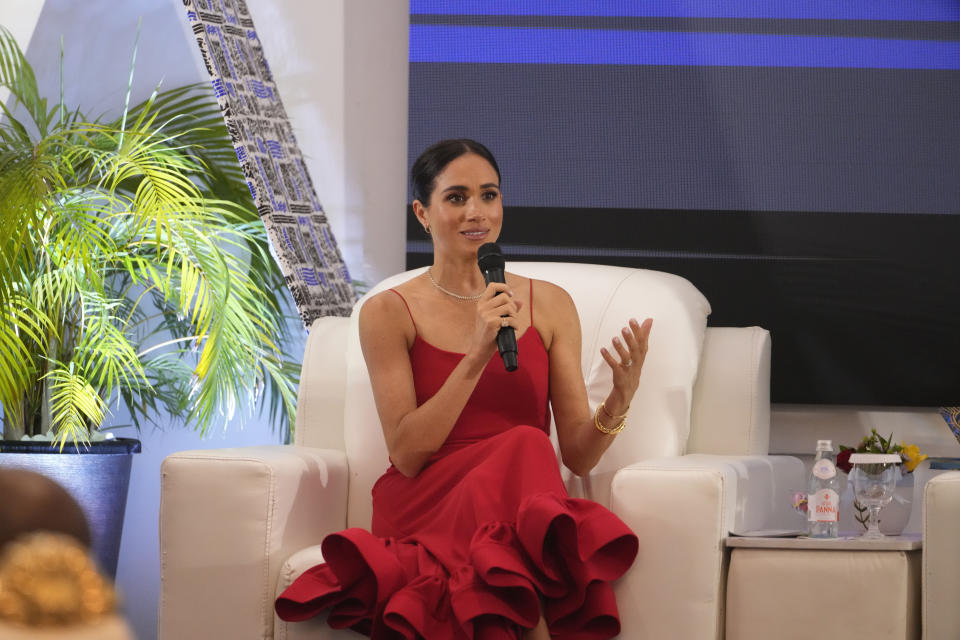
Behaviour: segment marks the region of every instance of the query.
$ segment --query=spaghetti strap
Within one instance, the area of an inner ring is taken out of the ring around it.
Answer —
[[[534,319],[533,318],[533,278],[529,278],[529,296],[530,312],[530,316],[531,326],[533,326]]]
[[[414,327],[415,333],[418,333],[416,324],[413,317],[412,313],[407,302],[403,296],[395,288],[390,288],[387,290],[391,291],[400,297],[402,301],[408,312],[408,314]]]

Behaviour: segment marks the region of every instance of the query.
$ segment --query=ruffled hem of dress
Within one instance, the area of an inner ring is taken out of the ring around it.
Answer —
[[[629,569],[638,551],[638,539],[618,517],[595,502],[552,494],[528,495],[519,508],[516,523],[490,521],[477,529],[469,545],[468,561],[450,573],[427,550],[416,542],[379,538],[362,529],[349,529],[326,537],[321,548],[328,562],[311,568],[295,580],[276,601],[275,610],[283,620],[300,621],[329,610],[328,624],[335,628],[352,628],[375,639],[458,638],[482,640],[520,637],[522,630],[534,627],[542,609],[553,637],[589,640],[614,637],[621,631],[611,583]]]

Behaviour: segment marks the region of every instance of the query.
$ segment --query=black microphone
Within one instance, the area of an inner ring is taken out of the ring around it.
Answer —
[[[478,265],[484,277],[486,284],[493,282],[505,283],[505,262],[499,246],[495,243],[487,243],[478,248]],[[507,371],[515,371],[518,366],[518,349],[514,327],[506,326],[499,329],[497,336],[498,349]]]

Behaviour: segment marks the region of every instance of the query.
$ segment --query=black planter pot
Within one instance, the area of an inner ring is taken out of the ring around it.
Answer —
[[[28,441],[0,441],[0,467],[25,469],[43,474],[59,483],[75,498],[85,513],[91,530],[92,550],[104,573],[115,578],[133,454],[141,451],[141,441],[130,438],[117,438],[112,440],[94,443],[87,447],[64,446],[62,454],[59,447],[48,442]]]

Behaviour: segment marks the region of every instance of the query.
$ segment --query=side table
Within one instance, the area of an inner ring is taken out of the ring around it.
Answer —
[[[725,545],[731,549],[726,598],[726,640],[806,640],[813,637],[837,637],[846,640],[917,640],[921,633],[921,576],[922,536],[909,534],[878,541],[865,541],[855,537],[822,540],[803,537],[728,537]]]

